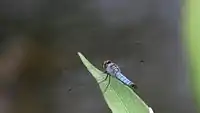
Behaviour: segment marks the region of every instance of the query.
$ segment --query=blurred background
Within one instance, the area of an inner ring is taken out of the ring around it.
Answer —
[[[45,0],[41,1],[37,0],[1,0],[0,3],[0,96],[0,113],[95,113],[111,113],[106,104],[95,80],[89,73],[81,62],[77,54],[78,51],[82,52],[94,65],[101,69],[102,61],[110,59],[120,65],[124,74],[129,78],[138,84],[139,90],[142,98],[153,108],[155,113],[196,113],[193,102],[190,89],[188,86],[187,67],[180,37],[180,12],[181,2],[178,0],[87,0]]]

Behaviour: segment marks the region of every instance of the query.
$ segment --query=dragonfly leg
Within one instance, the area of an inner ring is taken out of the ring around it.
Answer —
[[[104,94],[106,92],[108,87],[110,84],[110,76],[108,74],[108,83],[104,91]]]
[[[109,75],[110,74],[108,74],[105,72],[107,74],[105,78],[106,79],[104,79],[98,83],[100,84],[106,80],[107,80],[107,79]]]

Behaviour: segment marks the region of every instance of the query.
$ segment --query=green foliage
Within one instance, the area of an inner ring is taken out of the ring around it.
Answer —
[[[200,108],[200,70],[200,1],[198,0],[186,0],[185,3],[185,7],[182,8],[182,12],[183,28],[182,28],[184,36],[183,39],[183,44],[186,49],[188,57],[189,57],[190,78],[191,85],[192,91],[194,95],[195,99],[194,99],[197,103],[197,107],[200,112]]]
[[[78,52],[78,54],[80,57],[83,63],[86,67],[88,70],[96,80],[98,82],[103,95],[109,107],[112,111],[112,113],[153,113],[145,103],[132,89],[125,85],[120,82],[120,81],[113,77],[110,77],[110,84],[105,92],[105,89],[108,84],[109,80],[107,78],[104,82],[103,80],[105,79],[106,75],[101,71],[92,65],[82,54]],[[100,82],[102,83],[99,83]]]

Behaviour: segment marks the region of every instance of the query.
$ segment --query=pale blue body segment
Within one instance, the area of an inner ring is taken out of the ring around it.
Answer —
[[[122,74],[120,69],[119,66],[118,66],[114,63],[109,63],[106,69],[106,72],[112,76],[116,77],[118,79],[125,84],[129,86],[135,84],[127,78]]]
[[[115,74],[116,78],[117,78],[121,81],[127,85],[129,85],[129,86],[133,84],[134,84],[134,83],[124,76],[122,73],[118,72],[117,74],[116,72],[116,76]]]

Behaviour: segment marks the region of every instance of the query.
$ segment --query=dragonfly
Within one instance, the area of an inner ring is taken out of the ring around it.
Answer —
[[[105,71],[104,72],[106,75],[105,79],[100,82],[101,83],[106,80],[108,79],[108,85],[106,87],[104,92],[105,92],[110,84],[110,79],[111,75],[113,77],[115,77],[124,84],[132,88],[132,89],[136,89],[138,88],[136,84],[128,79],[127,77],[123,75],[118,65],[110,60],[105,60],[107,61],[104,61],[102,66]]]

